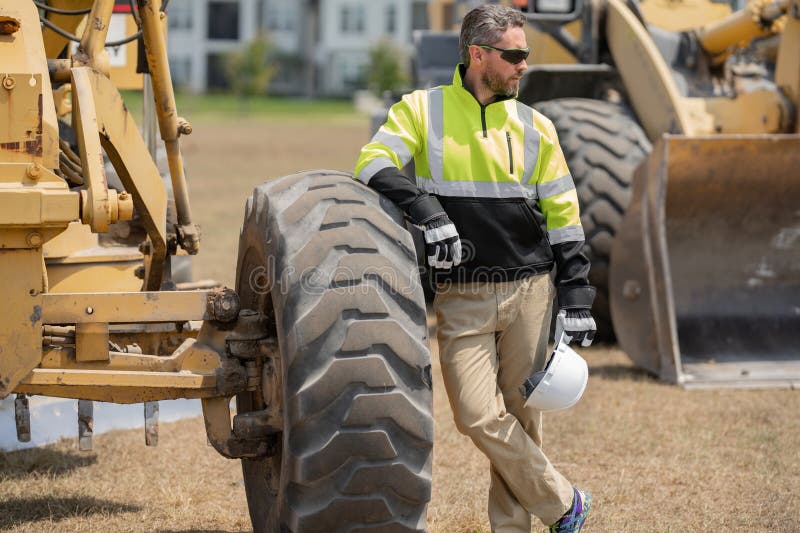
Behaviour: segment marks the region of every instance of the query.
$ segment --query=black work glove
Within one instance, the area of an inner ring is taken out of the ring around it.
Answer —
[[[428,265],[434,268],[448,269],[452,266],[456,266],[460,264],[461,260],[461,242],[457,230],[446,214],[442,213],[442,215],[429,221],[424,224],[424,235],[426,246],[426,253]]]
[[[557,327],[563,328],[565,339],[568,343],[572,341],[580,342],[582,347],[587,347],[591,345],[596,332],[596,325],[589,309],[582,308],[560,309],[557,316]]]

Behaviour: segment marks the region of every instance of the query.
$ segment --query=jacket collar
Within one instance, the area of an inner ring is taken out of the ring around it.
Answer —
[[[452,86],[457,88],[461,88],[465,91],[477,102],[477,98],[463,85],[463,78],[466,73],[466,67],[463,63],[459,63],[456,67],[453,77]],[[497,95],[494,101],[486,105],[490,105],[514,98],[513,96],[505,96]]]
[[[452,85],[456,87],[463,87],[463,77],[466,73],[466,67],[463,63],[459,63],[456,67],[453,77]]]

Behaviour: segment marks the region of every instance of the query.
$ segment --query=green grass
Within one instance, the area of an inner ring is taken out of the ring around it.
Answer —
[[[312,100],[300,98],[278,97],[260,97],[244,100],[232,94],[199,94],[178,93],[175,97],[179,115],[191,120],[198,118],[230,118],[238,120],[243,118],[263,120],[267,119],[292,120],[345,120],[352,119],[363,120],[364,116],[356,111],[350,100],[319,99]],[[127,107],[136,120],[140,120],[142,115],[142,97],[139,91],[123,91],[123,96]]]

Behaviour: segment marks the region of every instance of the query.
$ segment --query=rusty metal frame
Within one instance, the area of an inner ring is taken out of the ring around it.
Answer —
[[[150,240],[146,253],[145,290],[158,290],[162,278],[167,252],[166,223],[166,201],[163,183],[144,143],[116,88],[108,78],[108,60],[104,45],[114,4],[113,0],[96,0],[92,6],[78,51],[70,60],[49,60],[49,70],[54,80],[65,81],[68,73],[72,83],[74,126],[81,140],[81,163],[89,183],[82,201],[82,220],[96,232],[103,232],[118,218],[124,218],[132,208],[127,195],[117,199],[115,191],[108,189],[103,171],[101,143],[127,190],[133,194],[133,202],[141,216]],[[177,115],[173,88],[168,66],[165,37],[166,14],[162,11],[160,0],[138,0],[142,22],[142,34],[151,73],[159,125],[166,148],[176,205],[179,244],[191,254],[197,253],[199,246],[199,232],[192,220],[178,136],[191,133],[191,125]],[[95,128],[99,133],[100,143],[94,135]]]
[[[109,79],[97,71],[86,67],[72,68],[74,108],[79,109],[78,113],[73,112],[77,131],[81,140],[81,158],[88,181],[88,192],[83,202],[82,220],[93,225],[93,231],[106,231],[113,210],[108,210],[102,202],[104,192],[109,192],[103,171],[101,145],[105,150],[127,190],[132,194],[133,200],[149,238],[150,244],[144,285],[146,290],[156,290],[160,288],[167,252],[166,221],[167,200],[165,188],[157,169],[136,127],[136,123],[125,107],[122,97]],[[86,123],[91,124],[92,131],[87,131]],[[95,149],[91,151],[83,146],[90,146]]]
[[[190,372],[147,372],[114,370],[108,371],[96,370],[35,369],[20,384],[16,390],[25,393],[69,398],[76,397],[83,399],[121,403],[138,403],[147,401],[207,396],[216,396],[216,379],[213,373],[205,374]]]
[[[167,291],[112,293],[86,293],[42,294],[42,318],[44,324],[109,323],[172,322],[194,320],[208,320],[214,318],[213,311],[209,310],[209,301],[213,296],[214,291]]]
[[[70,389],[66,396],[79,397],[81,387],[92,382],[85,365],[92,365],[93,376],[108,390],[102,373],[118,371],[116,367],[106,368],[112,359],[109,348],[109,323],[185,322],[192,320],[235,319],[236,314],[213,306],[230,301],[208,291],[159,293],[167,251],[166,190],[157,169],[116,87],[108,78],[108,59],[104,46],[113,9],[114,0],[94,0],[77,53],[68,60],[50,60],[49,69],[62,82],[68,73],[73,95],[73,121],[80,147],[80,161],[87,188],[79,193],[68,190],[63,180],[50,170],[59,163],[33,153],[34,163],[16,162],[0,166],[0,180],[20,184],[19,190],[4,193],[5,208],[0,237],[3,247],[0,275],[19,282],[8,295],[12,312],[19,320],[7,320],[8,327],[0,328],[0,346],[5,352],[0,370],[0,392],[3,396],[20,387],[58,396],[66,395],[57,388]],[[135,203],[148,234],[143,293],[49,294],[41,246],[78,217],[95,232],[105,232],[112,223],[130,218]],[[170,109],[157,108],[162,123],[175,126],[161,135],[171,144],[170,155],[179,162],[178,135],[190,131],[188,124],[177,119],[164,42],[165,17],[160,2],[138,2],[147,22],[143,30],[152,63],[159,65],[153,73],[160,89],[155,100],[172,102]],[[44,67],[47,49],[41,36],[29,30],[38,15],[32,4],[15,9],[27,34],[11,60],[32,72],[23,78],[26,86],[7,82],[2,90],[25,90],[39,94],[39,122],[53,106],[49,81],[35,70]],[[70,324],[74,331],[73,364],[70,369],[42,368],[42,328],[48,324]],[[150,380],[144,371],[132,370],[120,383],[158,390],[174,388],[169,383],[184,383],[189,389],[206,388],[215,380],[184,372],[181,377],[166,375]],[[130,195],[109,190],[103,168],[103,148],[108,155]],[[23,100],[25,117],[35,112],[35,93]],[[47,32],[49,49],[55,50],[59,44]],[[188,198],[183,185],[183,205],[188,213]],[[127,359],[147,359],[144,355],[126,354]],[[175,365],[175,359],[167,357],[162,365]],[[75,8],[81,1],[71,0],[66,3]],[[174,174],[184,181],[181,167]]]
[[[0,166],[0,182],[5,182],[1,205],[6,208],[0,219],[0,279],[14,279],[14,286],[3,292],[11,314],[0,327],[0,398],[14,392],[18,395],[18,428],[25,429],[26,394],[81,399],[81,447],[91,448],[92,418],[91,401],[137,403],[179,398],[202,398],[209,441],[226,457],[256,457],[268,453],[268,438],[283,425],[277,408],[236,416],[232,426],[229,405],[233,395],[261,387],[265,345],[253,330],[255,318],[240,319],[238,298],[232,290],[161,291],[167,253],[175,253],[177,244],[193,255],[199,250],[199,232],[192,220],[178,137],[191,133],[191,125],[177,114],[165,43],[166,19],[161,0],[137,0],[161,137],[166,147],[177,212],[177,243],[171,237],[166,218],[167,194],[154,161],[109,74],[108,55],[104,48],[114,4],[114,0],[54,0],[51,5],[74,8],[91,5],[77,53],[67,59],[55,59],[67,43],[63,37],[39,27],[35,6],[0,0],[0,7],[10,7],[21,19],[24,36],[9,60],[14,69],[4,77],[1,89],[18,97],[10,118],[19,123],[22,133],[41,135],[31,149],[9,155]],[[42,246],[78,219],[96,233],[106,232],[112,223],[130,218],[135,204],[148,236],[142,248],[145,268],[142,292],[92,293],[49,293]],[[56,107],[63,116],[69,109],[68,94],[80,153],[77,157],[58,139]],[[106,152],[127,191],[118,193],[107,186],[102,153]],[[148,444],[156,444],[157,405],[146,404]],[[80,26],[80,18],[55,17],[73,33]],[[69,84],[60,89],[58,107],[51,94],[53,82]],[[70,190],[63,175],[87,187],[81,192]],[[68,155],[71,173],[60,174],[59,162]],[[153,353],[142,353],[142,348],[129,343],[133,338]],[[204,321],[199,330],[186,326],[195,321]]]
[[[94,0],[86,22],[85,28],[77,51],[73,57],[73,66],[90,66],[103,72],[107,75],[109,71],[109,59],[105,48],[105,44],[111,17],[114,6],[114,0]]]
[[[164,356],[112,352],[106,349],[106,360],[83,361],[78,355],[80,347],[55,347],[46,351],[40,366],[34,369],[15,387],[14,391],[20,393],[121,403],[135,403],[168,399],[210,397],[220,395],[219,369],[223,366],[222,357],[218,351],[201,340],[188,339],[171,356]],[[246,390],[247,382],[242,370],[242,377],[235,386],[239,389]],[[228,382],[226,391],[232,386]]]
[[[73,102],[73,126],[80,141],[79,146],[81,165],[86,180],[87,189],[81,192],[81,218],[84,223],[89,225],[94,232],[100,233],[108,231],[110,224],[131,218],[133,206],[129,196],[124,192],[119,194],[108,187],[104,170],[103,153],[98,132],[105,128],[105,122],[100,118],[104,113],[104,103],[92,89],[89,78],[88,67],[73,69],[73,82],[72,86]]]
[[[15,392],[121,403],[133,403],[166,399],[212,397],[248,389],[248,377],[243,365],[235,359],[225,356],[225,339],[231,326],[221,328],[220,324],[229,323],[238,316],[238,300],[232,290],[225,289],[216,291],[176,291],[129,293],[67,294],[40,294],[36,324],[68,324],[60,331],[67,336],[70,332],[75,339],[46,349],[39,364],[15,388]],[[109,348],[109,323],[182,322],[187,320],[205,320],[197,339],[187,339],[171,356],[116,352]],[[90,334],[99,336],[82,342],[81,327],[90,327]],[[47,339],[54,344],[56,337],[51,335]]]

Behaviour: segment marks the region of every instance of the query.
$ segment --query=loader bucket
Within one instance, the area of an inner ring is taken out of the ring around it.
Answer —
[[[800,387],[800,135],[749,135],[698,137],[666,135],[655,145],[652,153],[635,174],[632,200],[612,247],[610,274],[610,305],[615,330],[621,347],[635,363],[665,380],[693,388],[728,387]]]

